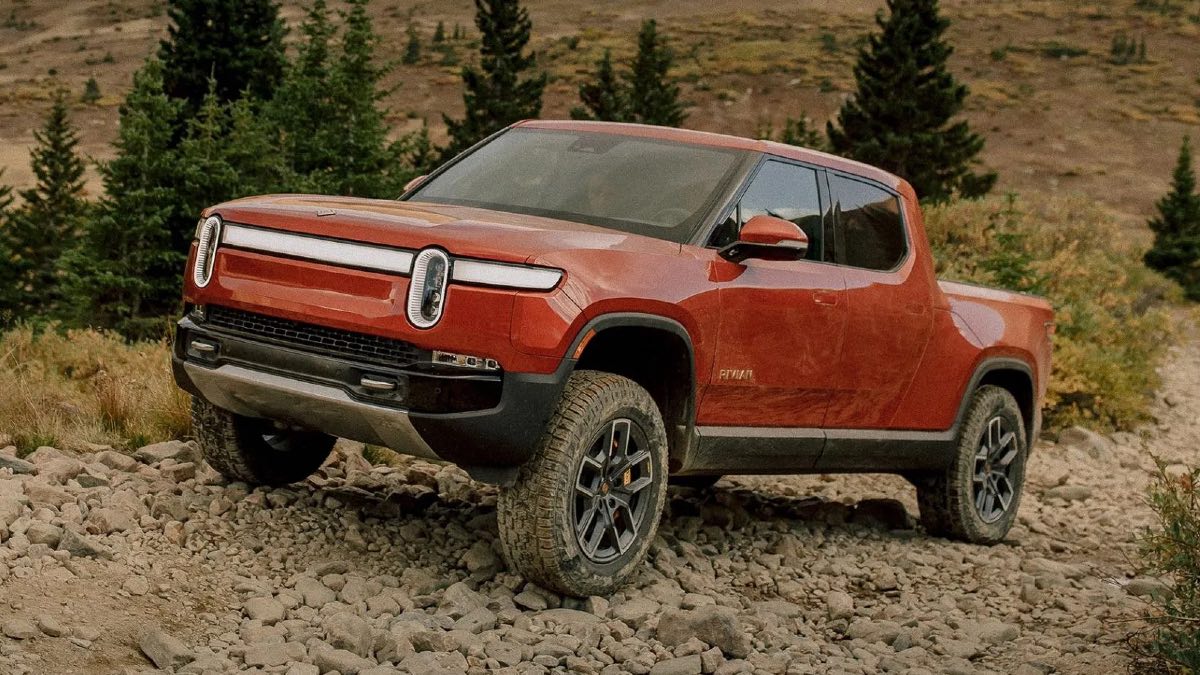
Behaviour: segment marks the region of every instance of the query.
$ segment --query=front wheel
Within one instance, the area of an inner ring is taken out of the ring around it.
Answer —
[[[1008,390],[988,385],[975,391],[959,432],[956,454],[950,467],[942,473],[916,479],[921,521],[928,533],[980,544],[993,544],[1003,540],[1015,521],[1023,488],[1028,450],[1024,422],[1017,402]]]
[[[667,446],[665,430],[659,410],[645,389],[625,377],[584,369],[571,374],[557,410],[543,434],[533,457],[523,465],[513,486],[502,491],[497,505],[500,540],[509,567],[540,586],[573,596],[608,595],[618,588],[643,562],[656,531],[665,500],[667,472]]]
[[[216,471],[230,480],[241,481],[254,485],[282,486],[305,479],[320,467],[332,451],[336,438],[319,432],[280,428],[268,420],[245,417],[217,407],[198,397],[193,397],[192,408],[193,431],[205,459]]]

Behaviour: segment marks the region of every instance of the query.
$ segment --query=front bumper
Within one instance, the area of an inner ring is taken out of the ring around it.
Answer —
[[[559,400],[575,361],[565,359],[553,374],[513,373],[451,376],[410,367],[391,368],[269,343],[201,324],[185,316],[178,324],[172,360],[174,377],[179,386],[221,408],[243,416],[268,419],[366,443],[385,446],[405,454],[457,463],[481,481],[508,482],[514,470],[530,457]],[[365,374],[397,383],[394,391],[384,393],[368,391],[356,385]],[[192,348],[199,341],[205,351]]]

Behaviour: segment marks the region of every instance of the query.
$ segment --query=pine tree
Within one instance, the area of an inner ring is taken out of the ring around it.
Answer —
[[[62,265],[67,275],[66,286],[78,323],[118,329],[131,337],[146,337],[164,325],[160,317],[177,312],[181,272],[198,213],[180,213],[180,198],[174,186],[180,171],[177,151],[171,147],[184,102],[168,97],[164,91],[162,63],[150,59],[134,76],[134,85],[120,109],[119,135],[114,144],[118,156],[100,166],[106,193],[76,246],[63,255]]]
[[[541,111],[543,91],[547,81],[545,73],[526,75],[536,67],[536,56],[524,53],[529,41],[532,25],[527,10],[521,6],[519,0],[475,0],[477,26],[481,34],[480,69],[469,66],[463,68],[465,116],[462,120],[445,119],[451,141],[443,151],[444,158],[452,157],[492,133],[520,120],[537,117]]]
[[[658,34],[656,20],[650,19],[643,23],[638,39],[638,50],[630,72],[627,76],[628,86],[628,112],[630,119],[639,123],[676,127],[681,126],[686,117],[683,104],[679,100],[680,90],[678,84],[668,75],[674,59],[673,52],[663,37]]]
[[[279,16],[279,5],[273,0],[168,0],[167,14],[169,19],[168,38],[160,43],[159,57],[163,64],[164,87],[170,97],[187,100],[189,113],[198,110],[208,89],[207,84],[210,77],[216,79],[220,102],[232,101],[246,92],[261,100],[269,100],[283,75],[286,59],[284,49],[285,26]]]
[[[0,227],[2,227],[6,216],[14,201],[12,185],[0,183]],[[6,168],[0,167],[0,179],[2,179]]]
[[[1155,236],[1153,247],[1147,252],[1144,259],[1147,266],[1160,271],[1180,283],[1189,299],[1200,302],[1200,197],[1196,193],[1196,177],[1194,172],[1189,138],[1185,137],[1181,146],[1173,177],[1171,191],[1156,204],[1160,214],[1147,223]]]
[[[628,105],[623,85],[614,71],[610,49],[606,49],[601,58],[596,64],[596,69],[590,81],[582,83],[579,87],[579,96],[583,106],[573,108],[570,116],[575,119],[624,122],[628,120]]]
[[[825,141],[819,129],[812,126],[812,120],[802,113],[799,118],[787,117],[779,140],[783,143],[800,147],[821,150],[825,149]]]
[[[61,310],[60,272],[56,262],[62,247],[75,240],[87,208],[84,198],[84,165],[77,153],[78,136],[69,119],[65,92],[59,90],[56,95],[43,127],[34,133],[35,147],[31,153],[31,166],[36,179],[35,187],[20,192],[23,203],[20,208],[9,215],[0,234],[0,247],[7,259],[0,270],[0,314],[15,319],[37,316],[57,316]]]
[[[86,81],[84,91],[81,98],[82,102],[90,105],[95,103],[100,99],[101,95],[98,84],[94,77],[91,77]]]
[[[431,41],[435,44],[442,44],[446,39],[445,26],[443,21],[439,20],[437,24]]]
[[[410,23],[407,29],[407,39],[408,39],[403,57],[402,62],[409,65],[418,63],[421,55],[421,48],[420,37],[415,25]]]
[[[298,57],[268,108],[268,116],[282,135],[282,155],[286,158],[294,189],[323,193],[394,198],[413,172],[403,161],[402,151],[405,139],[389,143],[385,111],[379,107],[386,92],[379,87],[388,70],[375,64],[375,50],[379,40],[366,11],[367,0],[350,0],[350,10],[342,15],[343,27],[340,39],[334,44],[335,31],[323,0],[316,1],[301,28],[306,38],[299,46]]]
[[[965,121],[953,121],[962,110],[968,91],[946,68],[953,48],[942,38],[950,22],[939,15],[938,0],[887,0],[888,15],[878,12],[875,19],[880,29],[860,51],[854,71],[858,94],[843,104],[836,122],[827,124],[827,134],[833,151],[888,170],[908,180],[922,199],[943,201],[955,194],[970,198],[981,196],[990,190],[996,179],[996,174],[971,172],[985,141],[971,130]]]

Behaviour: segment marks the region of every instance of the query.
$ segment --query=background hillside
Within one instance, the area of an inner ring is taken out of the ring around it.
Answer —
[[[943,12],[954,22],[948,36],[957,49],[951,65],[972,90],[967,113],[973,127],[987,138],[983,161],[1000,173],[999,191],[1079,193],[1106,206],[1125,224],[1139,228],[1165,190],[1180,137],[1200,126],[1200,1],[1173,0],[1164,12],[1161,0],[1115,0],[1087,3],[1035,0],[981,3],[970,0],[944,0]],[[786,116],[808,115],[823,125],[852,88],[852,65],[857,44],[872,27],[877,2],[718,0],[702,3],[558,0],[530,0],[535,46],[550,77],[543,117],[563,117],[577,102],[576,86],[605,46],[620,60],[632,53],[639,21],[655,16],[676,49],[685,98],[693,104],[686,127],[752,136],[767,126],[781,127]],[[81,130],[84,155],[107,160],[117,128],[117,106],[130,86],[132,75],[166,32],[161,1],[130,0],[63,3],[46,0],[11,0],[0,13],[0,166],[6,167],[4,181],[23,187],[31,182],[27,154],[55,87],[64,86],[78,99],[89,76],[97,78],[102,96],[96,105],[77,104],[72,117]],[[438,20],[467,29],[468,40],[450,43],[458,60],[476,58],[471,0],[380,0],[371,6],[384,55],[399,62],[410,20],[419,28],[425,48],[420,64],[398,66],[390,79],[394,90],[387,100],[396,134],[428,122],[436,140],[443,136],[441,114],[461,115],[459,68],[428,44]],[[1147,63],[1118,65],[1110,61],[1110,45],[1119,33],[1147,43]],[[283,1],[285,19],[298,25],[302,2]],[[94,196],[100,187],[91,171],[89,188]]]

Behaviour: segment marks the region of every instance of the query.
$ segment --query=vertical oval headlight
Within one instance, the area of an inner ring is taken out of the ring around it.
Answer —
[[[211,216],[203,221],[198,229],[198,236],[197,253],[193,270],[193,281],[197,287],[205,287],[211,279],[215,265],[215,261],[221,235],[221,219],[217,216]]]
[[[407,303],[407,315],[410,322],[416,327],[424,329],[434,326],[440,319],[445,307],[450,264],[449,258],[442,250],[429,248],[418,253],[414,260]]]

